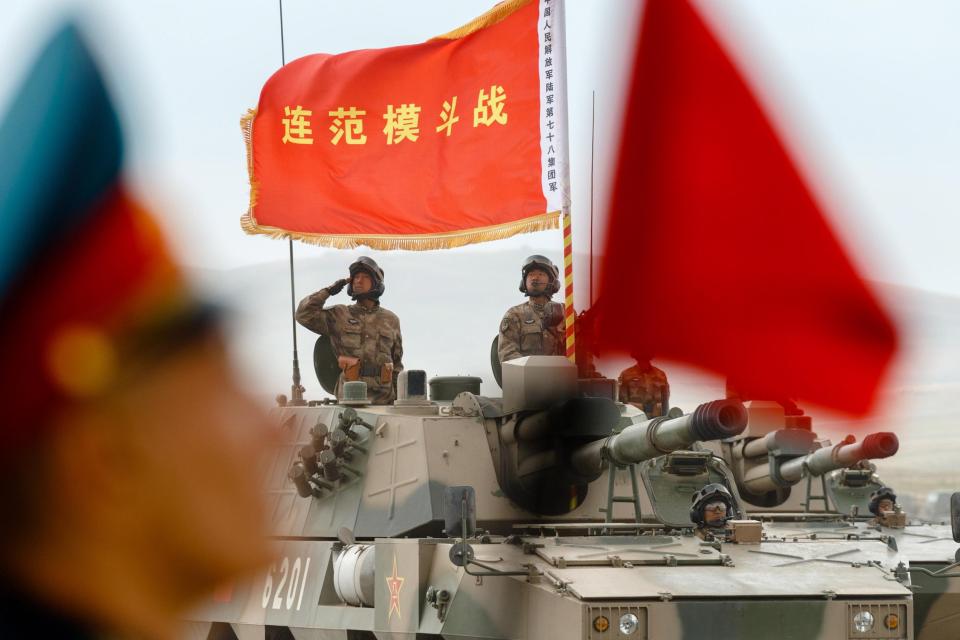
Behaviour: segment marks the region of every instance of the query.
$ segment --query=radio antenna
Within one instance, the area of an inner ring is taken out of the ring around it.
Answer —
[[[593,288],[594,286],[594,162],[595,140],[595,89],[592,94],[591,152],[590,175],[590,217],[589,250],[589,292],[590,306],[592,307],[594,300]]]
[[[303,406],[307,403],[304,398],[304,388],[301,384],[301,377],[299,364],[296,325],[296,303],[293,246],[292,237],[288,237],[291,304],[291,313],[293,348],[291,397],[287,404],[295,406]],[[283,6],[282,0],[278,0],[279,8],[280,37],[282,66],[285,66],[285,52]]]

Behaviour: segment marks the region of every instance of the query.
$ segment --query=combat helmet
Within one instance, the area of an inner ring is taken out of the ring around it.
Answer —
[[[882,486],[872,493],[870,497],[870,501],[868,507],[869,511],[875,516],[879,516],[879,503],[882,499],[887,498],[891,500],[895,505],[897,501],[897,497],[894,491],[890,487]]]
[[[534,254],[526,258],[523,263],[519,290],[524,294],[529,295],[526,288],[526,278],[529,272],[534,268],[538,268],[546,272],[549,277],[549,285],[544,293],[549,297],[558,292],[560,288],[559,271],[556,265],[548,258],[542,255]]]
[[[707,504],[713,501],[720,501],[725,503],[727,507],[727,520],[733,517],[734,505],[734,500],[732,495],[728,489],[722,483],[712,483],[703,487],[692,496],[692,504],[690,512],[690,520],[695,524],[699,526],[706,526],[704,510]]]
[[[372,258],[365,256],[360,257],[349,266],[349,272],[351,279],[347,289],[347,294],[354,300],[370,299],[377,300],[382,296],[385,290],[384,276],[384,272]],[[360,271],[367,273],[373,281],[373,285],[370,291],[362,294],[354,294],[352,284],[352,279]]]

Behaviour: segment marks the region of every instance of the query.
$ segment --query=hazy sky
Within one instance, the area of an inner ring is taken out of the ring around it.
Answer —
[[[960,224],[960,88],[955,78],[960,64],[960,3],[950,0],[805,0],[700,0],[698,4],[734,51],[821,192],[844,214],[836,222],[872,277],[960,296],[957,239]],[[196,266],[223,268],[286,258],[286,243],[241,234],[238,221],[248,199],[244,151],[237,122],[246,109],[256,105],[261,85],[281,64],[277,0],[132,2],[119,0],[15,0],[6,4],[0,31],[0,109],[44,37],[67,12],[81,15],[107,68],[125,120],[129,140],[131,177],[155,210],[163,212],[183,258]],[[597,91],[596,202],[602,208],[615,143],[624,68],[629,59],[638,3],[627,0],[567,0],[567,30],[573,207],[577,250],[588,250],[591,91]],[[308,54],[413,43],[452,29],[489,8],[494,1],[285,0],[286,60]],[[528,244],[560,252],[559,232],[546,232],[477,247],[485,251]],[[298,244],[298,255],[323,255],[323,250]]]

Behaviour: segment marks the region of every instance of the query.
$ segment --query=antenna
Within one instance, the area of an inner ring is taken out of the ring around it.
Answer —
[[[592,104],[591,145],[590,184],[590,223],[589,256],[589,298],[591,308],[594,302],[593,288],[594,284],[594,166],[595,136],[595,89],[592,93]]]
[[[291,399],[286,404],[296,406],[304,406],[306,402],[303,394],[305,390],[301,383],[301,377],[299,365],[296,325],[296,304],[293,251],[292,237],[288,237],[291,302],[291,314],[293,347]],[[282,66],[285,66],[285,46],[283,25],[283,5],[282,0],[278,0],[279,8],[280,37],[281,45],[281,58]]]
[[[278,0],[279,6],[280,40],[281,38],[281,56],[282,66],[285,66],[285,51],[284,34],[283,13],[283,9],[282,0]]]

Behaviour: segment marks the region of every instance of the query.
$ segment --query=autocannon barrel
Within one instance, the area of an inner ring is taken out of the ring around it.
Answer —
[[[792,458],[781,462],[772,459],[769,465],[761,465],[749,470],[744,476],[744,485],[751,492],[760,493],[795,484],[806,475],[819,476],[834,470],[850,466],[862,460],[886,458],[893,455],[898,451],[899,443],[897,436],[890,432],[880,432],[867,435],[861,443],[846,441],[834,446],[820,449],[804,456]]]
[[[695,442],[728,438],[742,433],[747,423],[746,409],[740,401],[733,399],[722,399],[703,404],[691,413],[674,419],[657,418],[629,426],[618,433],[582,446],[572,453],[571,462],[576,472],[586,477],[599,472],[608,461],[618,465],[632,464],[688,447]]]

